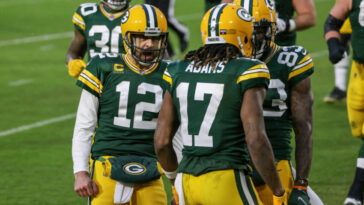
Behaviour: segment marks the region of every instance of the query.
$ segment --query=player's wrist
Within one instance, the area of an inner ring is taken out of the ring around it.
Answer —
[[[293,189],[294,188],[301,189],[303,190],[307,190],[308,183],[308,179],[306,178],[297,178],[296,180],[295,178],[294,185]]]
[[[295,19],[285,19],[286,27],[284,31],[285,32],[292,32],[296,30],[296,24],[294,20]]]
[[[176,170],[172,171],[167,171],[162,168],[163,171],[165,175],[168,179],[173,180],[175,179],[177,174]]]

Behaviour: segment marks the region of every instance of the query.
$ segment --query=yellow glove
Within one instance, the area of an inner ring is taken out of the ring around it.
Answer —
[[[285,192],[283,196],[278,196],[280,197],[273,195],[273,205],[287,205],[287,192]]]
[[[68,72],[70,76],[75,77],[75,78],[79,76],[79,75],[86,66],[86,64],[83,60],[79,59],[73,59],[68,62]]]

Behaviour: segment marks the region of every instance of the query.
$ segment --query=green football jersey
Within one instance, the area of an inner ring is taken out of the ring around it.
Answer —
[[[162,104],[164,94],[168,86],[163,79],[163,73],[168,63],[161,61],[151,66],[151,68],[142,72],[130,61],[126,55],[106,54],[102,54],[91,59],[87,66],[80,75],[76,84],[99,98],[98,120],[97,125],[96,132],[93,139],[92,151],[92,157],[96,158],[103,155],[119,156],[124,155],[135,155],[155,157],[153,138],[159,111]]]
[[[353,51],[353,59],[358,62],[362,64],[364,64],[364,51],[363,53],[364,45],[364,40],[363,42],[364,36],[364,1],[362,0],[353,0],[352,3],[352,9],[349,15],[351,26],[352,28],[351,43]]]
[[[189,173],[189,174],[198,175],[214,170],[231,169],[245,169],[248,162],[248,153],[245,141],[245,136],[240,115],[242,100],[245,91],[254,87],[267,87],[269,82],[269,72],[265,64],[259,61],[245,58],[234,59],[227,63],[218,62],[216,68],[212,69],[210,65],[198,67],[194,67],[192,61],[178,61],[169,65],[165,72],[164,79],[171,85],[168,89],[172,97],[177,110],[183,143],[184,147],[182,152],[183,158],[179,165],[178,172]]]
[[[278,17],[282,19],[291,19],[293,16],[295,11],[293,7],[292,2],[291,0],[275,0],[275,4],[276,10],[278,14]],[[292,32],[284,32],[280,33],[275,36],[275,43],[282,46],[292,46],[296,44],[296,31]]]
[[[100,3],[100,5],[93,3],[84,3],[86,4],[81,4],[74,14],[72,20],[75,28],[83,34],[86,39],[87,43],[88,59],[92,58],[101,53],[125,53],[123,42],[121,34],[121,26],[120,28],[122,12],[114,13],[113,14],[106,11]]]
[[[275,45],[273,45],[271,54],[264,60],[269,70],[271,77],[269,85],[263,105],[265,124],[268,137],[271,143],[276,160],[290,159],[292,149],[290,145],[291,138],[292,124],[290,105],[291,89],[298,83],[312,74],[314,70],[314,65],[309,53],[302,47],[298,46],[282,47]]]

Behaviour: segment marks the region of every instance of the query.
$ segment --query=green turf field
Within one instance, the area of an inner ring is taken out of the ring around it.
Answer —
[[[64,204],[85,204],[86,200],[77,196],[73,191],[73,175],[71,153],[71,143],[75,118],[80,92],[80,88],[75,86],[76,80],[68,75],[64,62],[66,51],[72,38],[73,26],[71,20],[73,13],[80,3],[86,1],[75,0],[0,0],[0,7],[0,83],[1,87],[0,94],[0,204],[8,205],[33,204],[39,205]],[[333,87],[333,69],[328,60],[327,47],[323,39],[323,23],[335,0],[315,0],[318,18],[317,24],[314,28],[299,33],[298,44],[303,46],[312,54],[315,64],[315,72],[312,78],[313,91],[315,96],[314,113],[314,152],[310,178],[310,185],[318,194],[326,205],[333,205],[342,204],[353,178],[357,155],[360,145],[360,141],[352,137],[349,129],[345,104],[326,105],[322,100],[325,95],[330,92]],[[203,13],[203,0],[176,0],[175,16],[189,27],[191,36],[189,49],[195,49],[201,45],[199,26]],[[176,42],[175,36],[171,34],[172,41]],[[142,1],[133,0],[133,4]]]

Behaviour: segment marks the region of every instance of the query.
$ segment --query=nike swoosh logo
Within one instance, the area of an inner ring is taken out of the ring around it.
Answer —
[[[298,197],[298,201],[303,201],[301,202],[305,205],[307,205],[307,204],[302,197]]]

